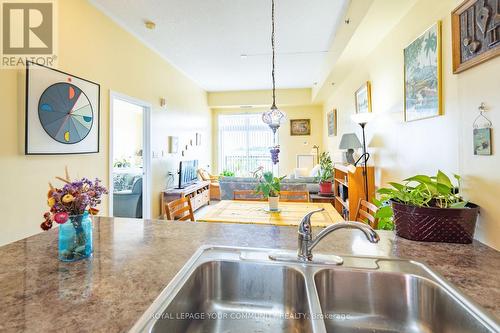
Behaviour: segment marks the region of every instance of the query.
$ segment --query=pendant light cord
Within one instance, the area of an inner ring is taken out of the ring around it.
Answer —
[[[275,101],[276,103],[275,82],[275,0],[272,0],[272,32],[271,36],[272,52],[272,71],[273,99],[273,107],[276,107]]]

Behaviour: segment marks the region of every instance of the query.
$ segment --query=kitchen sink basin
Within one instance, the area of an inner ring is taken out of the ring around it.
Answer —
[[[216,261],[209,261],[197,267],[153,326],[151,332],[288,332],[312,332],[310,321],[310,315],[304,277],[301,272],[289,267],[242,262]],[[281,315],[287,313],[300,313],[305,315],[289,320]]]
[[[462,304],[443,288],[429,279],[409,274],[340,270],[324,269],[315,274],[315,283],[325,320],[326,331],[330,333],[337,332],[357,332],[361,333],[382,332],[428,333],[435,332],[465,333],[472,332],[491,332],[481,321],[476,319],[473,314],[465,310]]]
[[[295,253],[264,249],[213,247],[202,247],[186,264],[134,326],[130,332],[173,332],[177,333],[190,332],[258,333],[269,332],[319,333],[434,332],[466,333],[481,332],[500,332],[500,326],[496,318],[492,317],[422,263],[388,258],[343,256],[344,264],[340,266],[329,265],[329,255],[316,254],[315,261],[306,263],[293,260]],[[291,260],[271,260],[269,254],[273,258],[291,258]]]

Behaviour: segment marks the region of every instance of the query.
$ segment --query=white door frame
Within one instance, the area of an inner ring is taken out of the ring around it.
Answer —
[[[109,127],[109,173],[108,177],[109,181],[109,216],[113,216],[113,132],[114,118],[113,101],[116,99],[134,104],[143,108],[144,112],[143,113],[143,200],[142,207],[144,219],[151,219],[151,189],[152,167],[151,140],[151,119],[152,107],[151,103],[146,102],[117,92],[110,90],[109,102],[110,106]]]

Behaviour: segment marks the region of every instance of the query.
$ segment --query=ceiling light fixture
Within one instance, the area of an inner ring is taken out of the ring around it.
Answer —
[[[152,21],[148,20],[144,22],[146,28],[150,30],[154,30],[156,28],[156,24]]]
[[[275,146],[276,144],[276,132],[277,130],[285,119],[285,114],[277,108],[276,103],[276,96],[275,73],[275,2],[276,1],[272,0],[272,32],[271,36],[272,56],[272,74],[271,72],[272,80],[272,106],[268,111],[264,112],[262,116],[263,122],[267,124],[272,130],[275,136],[274,141]]]

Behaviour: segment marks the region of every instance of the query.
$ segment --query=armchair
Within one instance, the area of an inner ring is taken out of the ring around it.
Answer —
[[[210,199],[213,200],[220,200],[221,196],[220,193],[219,176],[211,175],[207,170],[203,169],[198,169],[198,174],[203,181],[209,181],[210,183]]]
[[[123,217],[138,218],[142,218],[142,177],[137,177],[134,182],[130,190],[124,190],[113,193],[113,213],[115,217]]]

